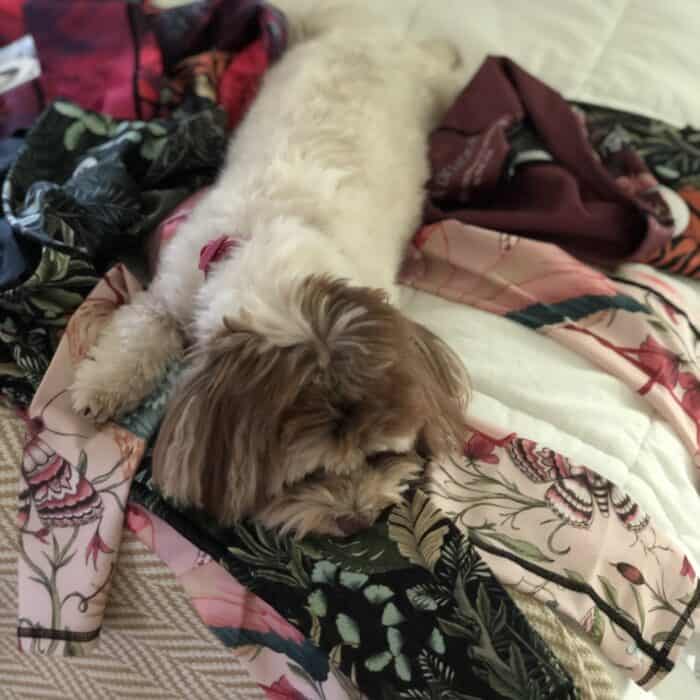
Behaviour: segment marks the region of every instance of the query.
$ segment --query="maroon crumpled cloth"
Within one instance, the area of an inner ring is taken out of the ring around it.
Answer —
[[[583,115],[560,95],[507,58],[488,57],[447,113],[440,127],[431,135],[430,152],[432,170],[425,213],[426,224],[448,219],[557,244],[580,259],[596,264],[613,264],[625,261],[644,261],[672,236],[673,221],[662,196],[653,188],[636,193],[622,188],[621,182],[648,173],[640,157],[628,157],[622,162],[602,162],[589,141]]]

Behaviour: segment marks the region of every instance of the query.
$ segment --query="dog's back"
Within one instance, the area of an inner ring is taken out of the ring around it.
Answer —
[[[330,30],[296,45],[265,78],[262,89],[231,145],[226,166],[218,186],[238,229],[256,235],[273,218],[291,216],[320,231],[351,260],[374,258],[378,264],[363,263],[364,283],[387,287],[387,274],[394,276],[406,242],[420,222],[424,183],[429,175],[426,151],[427,135],[439,117],[445,91],[454,91],[449,67],[424,48],[382,28]]]

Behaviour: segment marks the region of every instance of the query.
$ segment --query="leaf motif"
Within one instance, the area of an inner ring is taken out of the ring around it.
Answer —
[[[668,181],[675,181],[680,177],[680,173],[676,169],[660,164],[652,166],[655,173],[661,180]]]
[[[64,146],[68,151],[72,151],[76,149],[79,141],[85,131],[85,127],[82,121],[76,121],[67,128],[64,134]]]
[[[311,619],[312,619],[311,627],[309,635],[310,640],[313,641],[316,646],[319,646],[321,637],[322,630],[319,618],[315,615],[312,615]]]
[[[498,607],[497,611],[494,617],[492,625],[492,635],[495,637],[499,636],[504,627],[506,623],[507,616],[505,603],[501,602]]]
[[[651,317],[647,319],[648,324],[654,328],[658,332],[666,335],[669,331],[666,325],[661,322],[655,318]]]
[[[604,597],[608,603],[616,609],[620,607],[618,603],[616,591],[615,587],[611,583],[605,576],[599,575],[598,574],[598,578],[603,588]]]
[[[87,466],[87,455],[85,451],[81,449],[79,457],[78,463],[76,467],[77,472],[82,476],[84,476],[86,472]]]
[[[442,634],[438,628],[433,628],[428,643],[431,649],[436,653],[440,655],[444,654],[446,650],[446,646],[444,638]]]
[[[384,651],[369,657],[365,660],[364,664],[367,669],[372,672],[378,672],[384,669],[391,661],[393,657],[390,652]]]
[[[356,622],[347,615],[343,613],[339,613],[336,618],[336,627],[343,642],[355,647],[359,646],[360,642],[360,631]]]
[[[155,136],[163,136],[167,134],[167,129],[156,121],[151,121],[146,123],[146,128],[149,132]]]
[[[309,594],[307,600],[311,613],[315,616],[320,618],[325,616],[327,613],[327,603],[325,595],[322,590],[315,590]]]
[[[487,531],[482,529],[478,531],[472,529],[469,536],[474,545],[478,547],[480,540],[487,539],[491,539],[496,541],[517,554],[532,561],[551,563],[556,561],[548,557],[534,544],[525,540],[511,537],[502,533]]]
[[[646,619],[646,615],[639,591],[637,586],[630,584],[630,588],[631,588],[634,595],[637,609],[639,616],[639,628],[641,633],[643,634]]]
[[[369,602],[374,605],[382,604],[394,596],[394,592],[389,588],[387,586],[374,584],[367,587],[363,592]]]
[[[107,124],[99,117],[97,115],[86,112],[82,120],[88,130],[96,135],[105,135],[107,132]]]
[[[334,646],[331,650],[329,654],[329,660],[332,666],[341,667],[342,661],[342,653],[343,645],[339,644]]]
[[[387,640],[389,648],[392,654],[396,656],[400,654],[403,647],[403,638],[400,631],[397,629],[392,627],[387,630]]]
[[[430,593],[429,586],[421,584],[411,588],[406,591],[406,596],[415,609],[423,611],[434,611],[438,609],[438,603]]]
[[[84,114],[83,109],[73,103],[62,101],[57,101],[53,103],[53,108],[59,113],[64,116],[76,119],[82,119]]]
[[[343,539],[315,536],[308,536],[299,543],[299,547],[305,554],[313,559],[325,559],[339,565],[344,571],[359,571],[366,574],[381,573],[409,568],[410,565],[402,555],[395,542],[389,538],[386,523],[381,522],[351,538]]]
[[[44,316],[49,319],[57,318],[63,315],[64,309],[61,305],[54,302],[42,292],[31,296],[30,297],[31,304],[37,309],[41,311]]]
[[[443,633],[450,637],[463,638],[470,638],[469,630],[459,623],[441,618],[438,618],[438,624]]]
[[[122,140],[127,140],[133,143],[138,143],[142,141],[142,136],[140,132],[131,130],[124,133],[120,138]]]
[[[464,697],[473,698],[473,696],[466,696],[457,692],[454,687],[455,672],[448,662],[423,649],[417,657],[416,662],[421,672],[422,678],[427,682],[428,686],[445,687],[451,688],[450,699],[453,697],[457,700]],[[447,698],[443,695],[438,695],[437,698]]]
[[[405,618],[395,605],[390,601],[384,608],[381,621],[384,626],[395,626],[405,621]]]
[[[159,157],[166,145],[166,137],[160,137],[158,138],[148,138],[143,141],[140,151],[140,156],[146,160],[154,161]]]
[[[586,580],[580,573],[570,569],[564,568],[563,570],[566,576],[573,581],[582,584],[587,584]]]
[[[590,635],[594,642],[599,646],[601,645],[605,629],[605,617],[596,606],[593,611],[593,623],[590,631]]]
[[[411,675],[410,661],[405,655],[401,654],[395,658],[395,666],[396,672],[398,677],[405,682],[410,682],[412,673]]]
[[[401,553],[414,564],[433,571],[441,553],[442,545],[449,528],[444,522],[444,516],[438,508],[430,502],[428,496],[418,489],[415,493],[412,502],[399,504],[394,508],[389,517],[389,536],[396,542]]]
[[[514,677],[522,687],[527,687],[528,683],[528,672],[520,648],[512,641],[509,647],[509,655],[510,667]]]
[[[483,584],[479,584],[478,588],[476,605],[478,613],[485,627],[490,628],[491,626],[491,607],[489,598],[484,585]]]
[[[340,574],[340,584],[343,586],[352,590],[360,590],[367,582],[369,578],[366,574],[343,571]]]
[[[320,561],[315,564],[312,573],[312,581],[316,583],[320,583],[333,584],[335,581],[336,574],[338,566],[328,561]]]

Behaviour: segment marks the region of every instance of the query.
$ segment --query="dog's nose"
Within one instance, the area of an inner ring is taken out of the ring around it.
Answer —
[[[369,523],[362,517],[355,515],[346,515],[339,517],[336,521],[338,527],[343,534],[343,535],[348,536],[353,534],[369,526]]]

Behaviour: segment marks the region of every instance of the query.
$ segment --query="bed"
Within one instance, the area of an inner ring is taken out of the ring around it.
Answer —
[[[658,409],[619,378],[598,368],[590,359],[546,334],[539,334],[500,315],[420,290],[415,282],[406,291],[408,313],[445,339],[463,357],[473,384],[471,419],[502,425],[594,470],[626,491],[670,538],[682,544],[695,571],[700,564],[698,475],[692,454]],[[344,674],[331,675],[325,686],[317,686],[302,676],[296,691],[281,684],[277,669],[289,647],[265,648],[253,632],[276,631],[281,638],[303,645],[303,638],[268,604],[237,602],[237,615],[258,616],[242,640],[216,636],[191,612],[188,597],[201,617],[196,586],[187,576],[201,552],[188,553],[189,542],[137,508],[130,512],[132,533],[123,542],[118,572],[107,608],[100,651],[63,668],[57,662],[17,655],[7,643],[15,623],[13,520],[16,463],[20,462],[20,422],[3,413],[3,564],[3,663],[0,673],[9,697],[35,697],[54,677],[65,695],[82,684],[98,697],[118,695],[120,682],[115,675],[130,673],[135,688],[149,698],[154,691],[153,668],[158,668],[161,689],[166,697],[224,696],[261,697],[261,686],[269,697],[299,697],[293,692],[315,692],[317,697],[353,697]],[[448,35],[460,47],[465,65],[465,85],[487,54],[506,55],[571,100],[649,117],[676,127],[700,127],[700,98],[694,89],[698,65],[694,44],[700,20],[689,3],[662,7],[653,1],[542,2],[525,6],[516,0],[502,2],[442,0],[422,4],[416,0],[387,0],[370,4],[402,30],[423,36]],[[700,667],[700,642],[690,639],[673,672],[648,693],[629,681],[588,644],[591,668],[600,668],[613,682],[589,697],[660,698],[700,696],[700,679],[693,670]],[[694,312],[700,311],[700,283],[688,277],[671,276],[657,269],[652,275],[673,290],[673,301]],[[639,280],[648,269],[629,263],[615,273]],[[183,613],[177,622],[162,611],[166,589],[169,603]],[[137,615],[118,612],[130,606],[154,617],[147,627]],[[279,0],[277,7],[292,14],[302,4],[296,0]],[[132,640],[147,663],[140,664],[126,652]],[[171,569],[148,553],[144,544],[157,551]],[[246,594],[238,588],[229,592],[229,600]],[[236,649],[233,655],[221,646],[221,642]],[[152,604],[129,603],[129,597]],[[199,600],[211,593],[199,589]]]

